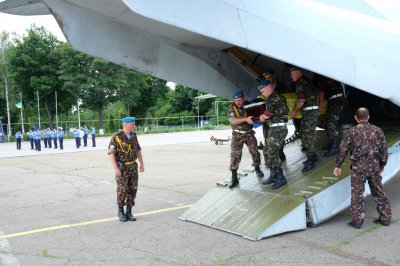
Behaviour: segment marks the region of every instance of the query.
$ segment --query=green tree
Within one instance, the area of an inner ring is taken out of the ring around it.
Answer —
[[[55,111],[55,91],[60,91],[60,96],[62,97],[61,89],[62,85],[58,78],[58,74],[60,58],[57,52],[57,48],[60,44],[56,37],[49,32],[43,27],[37,27],[34,25],[27,30],[27,35],[21,38],[16,38],[13,45],[9,50],[10,71],[13,82],[14,90],[20,92],[24,95],[25,102],[24,106],[30,106],[26,103],[30,101],[35,101],[37,93],[39,96],[39,101],[45,104],[50,126],[53,127],[53,119]]]

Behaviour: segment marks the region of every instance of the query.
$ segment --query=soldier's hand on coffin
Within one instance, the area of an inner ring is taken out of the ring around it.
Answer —
[[[253,117],[254,116],[249,116],[246,118],[246,122],[249,124],[253,124],[253,119],[252,121]]]

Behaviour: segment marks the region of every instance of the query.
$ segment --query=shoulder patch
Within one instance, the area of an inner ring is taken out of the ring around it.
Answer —
[[[229,115],[229,117],[235,117],[235,113],[234,112],[230,112]]]

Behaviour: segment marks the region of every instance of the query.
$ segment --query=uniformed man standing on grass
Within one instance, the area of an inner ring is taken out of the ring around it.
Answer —
[[[232,134],[231,150],[230,169],[232,173],[231,183],[229,184],[229,188],[235,187],[239,182],[237,176],[237,171],[241,160],[242,154],[243,145],[246,144],[252,157],[253,165],[255,168],[256,175],[259,177],[263,177],[264,175],[260,168],[261,161],[259,152],[257,148],[257,140],[255,136],[255,132],[252,128],[253,123],[252,116],[248,116],[243,106],[245,102],[244,97],[243,91],[239,90],[234,93],[233,98],[234,102],[228,107],[227,114],[233,131]]]
[[[365,181],[368,181],[372,196],[377,205],[377,211],[380,217],[372,222],[379,223],[385,226],[389,226],[391,219],[391,208],[390,203],[383,190],[382,179],[380,173],[383,171],[388,159],[388,154],[385,136],[383,132],[379,127],[369,124],[369,111],[365,108],[360,108],[356,111],[355,118],[358,125],[348,130],[343,139],[340,146],[340,150],[336,162],[336,167],[333,174],[338,177],[341,173],[341,167],[349,150],[352,171],[351,178],[351,209],[353,220],[348,224],[357,229],[361,229],[365,216],[365,210],[363,194],[365,187]]]
[[[266,137],[266,142],[264,148],[264,154],[266,154],[267,160],[267,165],[270,169],[270,174],[269,179],[263,180],[262,184],[267,185],[272,183],[272,189],[276,189],[288,183],[283,173],[282,166],[282,161],[279,155],[279,151],[283,145],[288,132],[287,126],[286,126],[288,110],[287,104],[285,98],[279,94],[279,93],[273,86],[269,80],[265,80],[258,87],[261,93],[265,98],[266,108],[265,112],[260,117],[260,122],[266,122],[269,127],[268,133]]]
[[[108,154],[114,169],[116,178],[117,188],[118,217],[121,222],[132,221],[136,220],[132,213],[132,208],[135,204],[135,200],[138,187],[138,165],[136,161],[138,158],[139,162],[139,168],[140,172],[144,172],[144,164],[140,146],[136,134],[134,133],[135,125],[135,117],[126,117],[122,119],[123,129],[113,136],[109,144]],[[123,210],[126,204],[126,212]]]
[[[294,66],[290,70],[292,80],[295,82],[297,98],[297,103],[291,113],[291,117],[295,118],[298,111],[302,108],[303,114],[302,118],[301,131],[301,140],[307,156],[307,159],[304,163],[305,165],[301,172],[307,172],[311,170],[315,167],[315,162],[318,161],[318,157],[315,151],[315,142],[316,130],[319,114],[317,102],[317,91],[315,87],[310,80],[303,76],[302,69]]]

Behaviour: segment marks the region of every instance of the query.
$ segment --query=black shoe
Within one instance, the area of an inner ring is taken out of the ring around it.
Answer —
[[[273,183],[277,181],[277,176],[276,178],[277,172],[271,169],[270,171],[270,175],[266,180],[265,178],[262,182],[263,185],[268,185]]]
[[[132,206],[127,206],[126,217],[128,221],[136,221],[136,219],[133,215],[131,211],[132,210]]]
[[[302,172],[307,172],[315,168],[315,163],[307,163],[302,170]]]
[[[271,187],[271,189],[277,189],[287,184],[287,182],[286,178],[281,178],[283,179],[278,179],[276,182],[275,181]]]
[[[361,228],[363,223],[362,222],[359,224],[357,224],[352,221],[351,221],[347,224],[350,226],[354,228],[359,229]]]
[[[390,224],[390,222],[386,222],[381,220],[381,218],[377,218],[379,219],[375,219],[374,218],[373,223],[378,224],[380,224],[384,226],[389,226]]]
[[[313,163],[318,161],[319,159],[317,155],[315,154],[311,155],[306,157],[308,158],[304,161],[303,160],[303,164],[307,164],[307,163],[311,162]]]
[[[231,189],[238,185],[239,183],[239,181],[237,177],[236,178],[232,177],[232,179],[230,183],[229,184],[229,188]]]
[[[271,189],[277,189],[287,184],[287,180],[283,174],[283,171],[284,170],[280,169],[276,171],[276,176],[277,180],[275,181],[271,187]]]
[[[128,219],[125,214],[124,211],[123,207],[118,207],[118,217],[121,222],[125,222],[129,220]]]
[[[258,178],[259,177],[264,177],[264,175],[262,171],[261,171],[259,167],[255,167],[255,172]]]
[[[339,153],[339,149],[333,149],[335,148],[331,149],[330,149],[325,153],[324,154],[325,157],[329,157],[335,155],[337,155]]]

